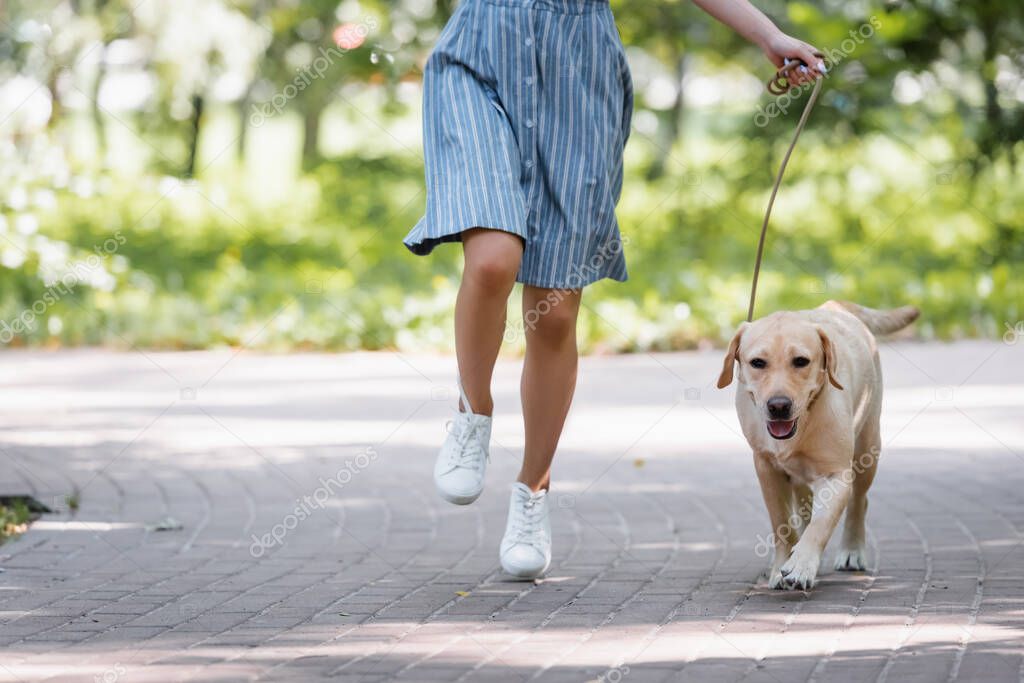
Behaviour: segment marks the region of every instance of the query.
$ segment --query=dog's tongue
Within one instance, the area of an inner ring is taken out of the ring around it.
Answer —
[[[793,430],[794,420],[788,421],[768,421],[768,429],[773,436],[779,438],[787,436]]]

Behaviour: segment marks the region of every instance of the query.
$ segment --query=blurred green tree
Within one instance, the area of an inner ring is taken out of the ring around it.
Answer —
[[[279,317],[262,342],[339,348],[427,343],[445,347],[459,252],[447,248],[430,259],[413,259],[398,244],[423,207],[422,167],[415,139],[420,69],[457,0],[35,0],[0,2],[0,315],[0,327],[32,307],[54,283],[118,231],[126,240],[14,341],[201,345],[242,342],[279,312],[295,306],[297,318]],[[991,334],[1024,317],[1024,291],[1014,272],[1024,260],[1024,184],[1017,168],[1024,134],[1024,6],[1012,0],[766,0],[758,3],[784,30],[815,44],[835,59],[828,83],[789,174],[775,223],[763,306],[806,306],[825,296],[856,296],[871,304],[910,300],[927,305],[925,335]],[[631,281],[624,286],[593,288],[583,334],[592,348],[680,347],[722,335],[745,292],[756,228],[775,165],[802,106],[802,97],[771,99],[760,88],[773,69],[759,52],[684,0],[611,0],[636,82],[636,110],[620,219],[630,243]],[[293,152],[303,171],[290,180],[277,172]],[[280,183],[285,186],[272,197],[263,190]]]

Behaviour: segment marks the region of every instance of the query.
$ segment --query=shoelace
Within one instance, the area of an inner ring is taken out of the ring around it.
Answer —
[[[522,507],[516,508],[518,514],[514,517],[512,533],[514,543],[526,542],[532,544],[537,536],[541,531],[544,507],[540,499],[532,498],[524,503]]]
[[[482,423],[468,418],[462,418],[454,422],[453,429],[457,430],[454,435],[459,448],[451,454],[449,462],[452,467],[459,467],[477,470],[479,466],[481,453],[487,456],[479,440],[475,437]]]

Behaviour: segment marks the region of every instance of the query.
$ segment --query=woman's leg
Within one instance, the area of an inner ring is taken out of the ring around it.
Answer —
[[[525,286],[523,297],[523,312],[526,341],[526,353],[521,383],[522,408],[524,417],[526,443],[523,464],[518,479],[535,491],[549,487],[551,464],[574,393],[578,359],[576,339],[576,325],[581,299],[581,290],[559,290]]]
[[[455,336],[457,361],[463,388],[471,404],[462,408],[479,415],[491,415],[493,408],[491,392],[491,378],[504,333],[508,298],[516,278],[523,252],[523,241],[515,235],[497,230],[475,228],[462,233],[465,264],[455,310]]]

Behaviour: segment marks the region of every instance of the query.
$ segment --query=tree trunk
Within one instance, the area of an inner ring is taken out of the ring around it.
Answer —
[[[192,101],[193,111],[190,121],[189,144],[189,153],[184,174],[185,178],[191,178],[195,177],[198,146],[201,128],[201,121],[205,102],[202,94],[197,93],[193,95]]]
[[[686,72],[686,58],[681,55],[676,55],[674,62],[676,66],[676,81],[677,90],[675,98],[666,116],[659,123],[657,135],[656,156],[647,174],[647,179],[651,180],[661,177],[665,172],[675,142],[678,138],[682,128],[685,105],[682,82]]]
[[[237,141],[236,158],[239,163],[244,165],[249,140],[250,126],[250,120],[252,113],[252,101],[251,97],[252,87],[251,83],[236,105],[236,109],[239,121],[239,133]]]
[[[103,113],[99,104],[99,94],[107,69],[106,56],[107,46],[105,42],[100,48],[96,77],[90,94],[91,104],[91,115],[98,152],[97,157],[105,163],[107,148],[107,137],[105,131],[105,123]]]
[[[63,108],[59,96],[57,81],[59,73],[59,69],[52,69],[48,78],[47,85],[51,98],[51,114],[46,126],[51,130],[56,129],[58,121],[60,120]]]
[[[319,144],[320,121],[322,109],[319,105],[310,105],[303,115],[304,132],[303,143],[303,168],[307,170],[311,169],[320,161]]]

